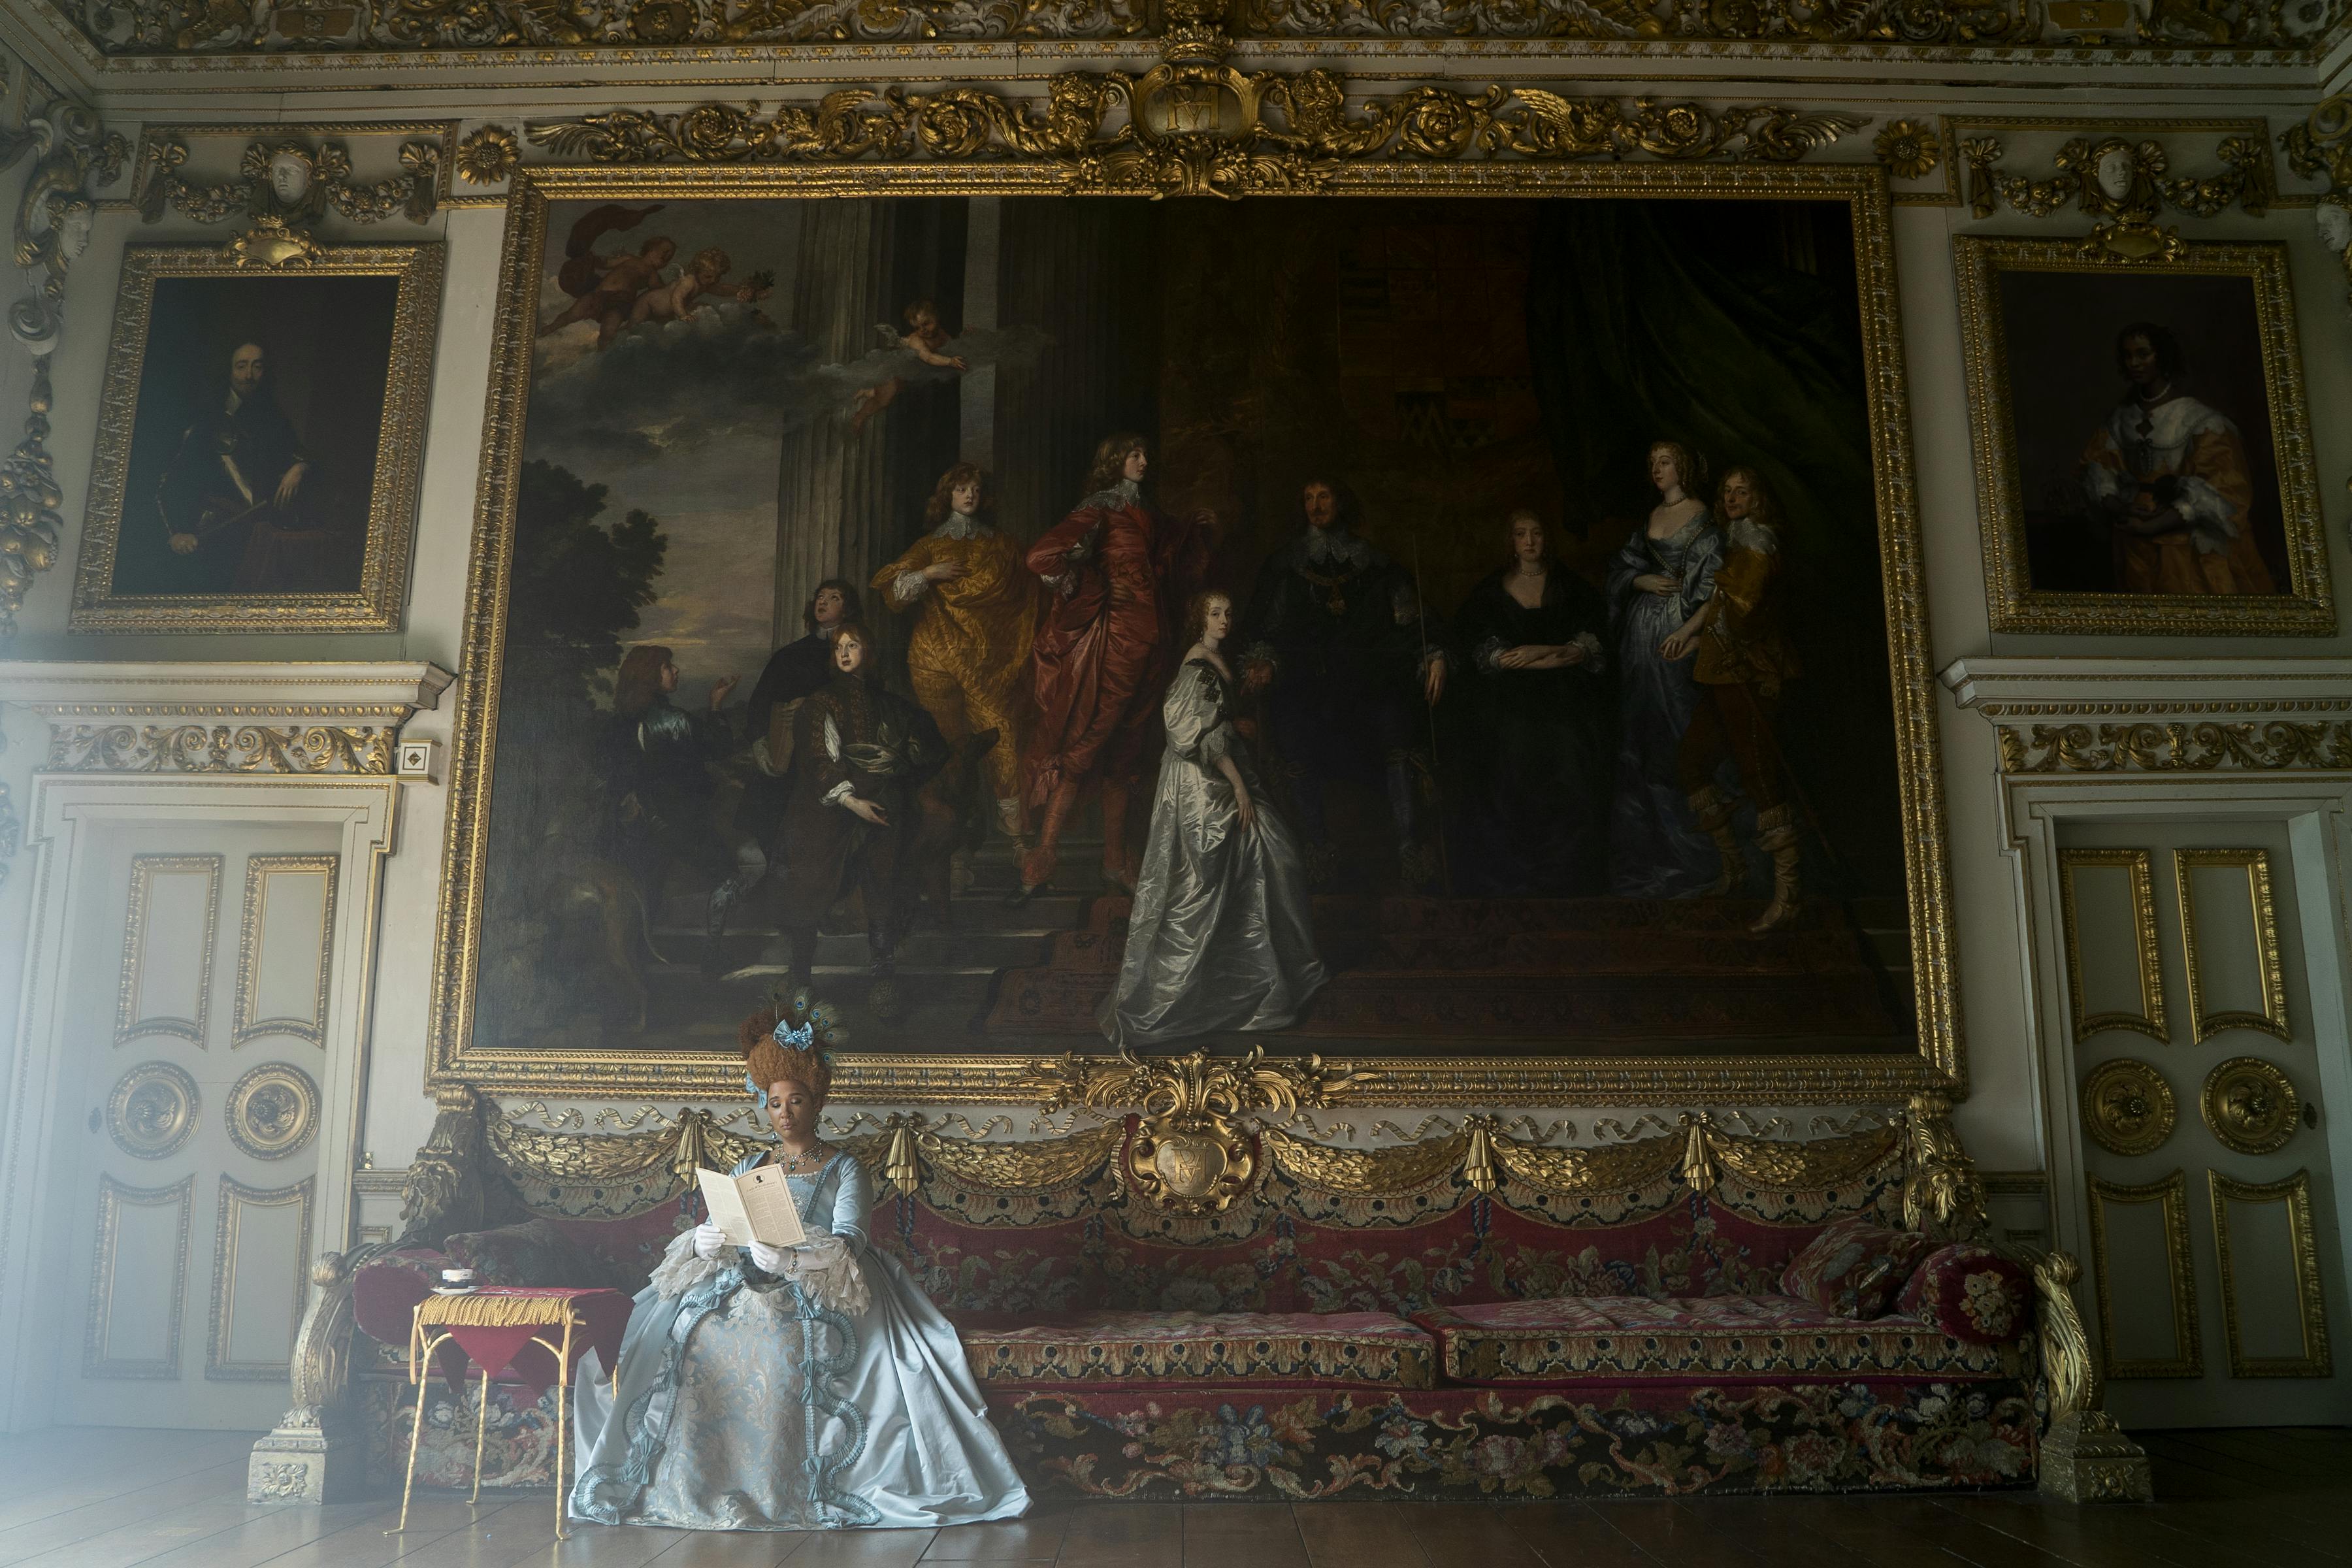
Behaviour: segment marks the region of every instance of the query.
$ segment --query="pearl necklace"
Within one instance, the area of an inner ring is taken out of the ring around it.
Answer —
[[[808,1151],[799,1153],[793,1153],[779,1147],[777,1151],[777,1163],[789,1174],[806,1174],[821,1169],[835,1151],[820,1142]]]

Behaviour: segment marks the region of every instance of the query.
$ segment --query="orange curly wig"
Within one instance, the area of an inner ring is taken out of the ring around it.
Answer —
[[[814,1046],[803,1048],[784,1047],[772,1035],[783,1014],[771,1005],[746,1016],[739,1029],[739,1044],[746,1058],[747,1072],[757,1090],[764,1090],[778,1081],[798,1083],[808,1089],[821,1103],[828,1097],[832,1072],[823,1052]]]

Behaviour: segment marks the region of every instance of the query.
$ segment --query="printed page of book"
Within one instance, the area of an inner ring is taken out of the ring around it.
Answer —
[[[739,1177],[704,1168],[697,1172],[710,1222],[724,1231],[729,1245],[740,1247],[757,1240],[771,1247],[793,1247],[806,1238],[783,1172],[765,1165]]]

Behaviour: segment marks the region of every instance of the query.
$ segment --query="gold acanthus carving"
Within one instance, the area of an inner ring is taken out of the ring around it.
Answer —
[[[1940,1094],[1922,1093],[1912,1096],[1903,1120],[1907,1140],[1906,1169],[1904,1190],[1904,1227],[1950,1241],[1983,1240],[1990,1230],[1984,1185],[1950,1121],[1951,1102]]]
[[[19,196],[13,228],[13,258],[34,287],[8,308],[9,332],[35,354],[23,438],[0,466],[0,640],[14,635],[16,616],[36,577],[56,564],[63,498],[47,447],[51,403],[49,356],[60,340],[63,294],[70,269],[89,243],[97,208],[92,190],[116,182],[131,150],[121,136],[105,132],[97,116],[89,109],[54,96],[14,131],[0,131],[0,172],[32,157]]]
[[[1342,163],[1371,159],[1570,161],[1648,155],[1667,161],[1795,162],[1867,123],[1864,117],[1771,106],[1708,107],[1652,100],[1573,99],[1536,89],[1494,85],[1475,92],[1429,85],[1350,107],[1344,79],[1331,71],[1245,74],[1210,59],[1169,63],[1145,75],[1067,73],[1052,78],[1044,108],[974,87],[912,93],[900,87],[838,89],[814,105],[788,104],[772,110],[717,103],[671,114],[630,110],[526,125],[526,138],[562,160],[625,166],[1020,159],[1060,163],[1067,190],[1184,195],[1310,191],[1323,187]]]
[[[1261,1047],[1240,1058],[1218,1058],[1198,1050],[1178,1058],[1145,1059],[1126,1052],[1115,1058],[1066,1057],[1032,1061],[1026,1088],[1046,1115],[1077,1104],[1098,1110],[1133,1110],[1138,1116],[1120,1170],[1121,1179],[1148,1202],[1185,1213],[1222,1211],[1252,1188],[1261,1173],[1258,1134],[1262,1127],[1295,1120],[1303,1110],[1327,1110],[1351,1089],[1368,1085],[1375,1076],[1313,1057],[1268,1062]]]
[[[52,724],[49,751],[43,771],[60,773],[163,773],[392,775],[395,770],[397,725],[281,725],[124,724]]]
[[[2260,771],[2341,771],[2352,769],[2352,724],[2342,721],[2273,721],[2259,722],[2190,721],[2002,725],[1999,731],[2001,771],[2009,775],[2072,773]]]
[[[2191,216],[2211,217],[2235,205],[2251,216],[2264,216],[2278,196],[2268,147],[2259,136],[2230,135],[2221,140],[2214,154],[2227,172],[2211,177],[2172,176],[2168,152],[2158,141],[2114,136],[2072,138],[2057,153],[2055,172],[2041,177],[2001,169],[2004,145],[1994,137],[1969,138],[1959,149],[1968,167],[1967,200],[1977,218],[1992,217],[2003,206],[2037,220],[2071,207],[2095,220],[2083,248],[2087,254],[2131,260],[2178,259],[2184,248],[2177,229],[2158,227],[2158,218],[2168,209]]]
[[[2034,1260],[2033,1270],[2037,1297],[2037,1339],[2048,1421],[2041,1438],[2040,1491],[2068,1503],[2151,1501],[2154,1494],[2147,1455],[2103,1408],[2103,1385],[2097,1360],[2093,1354],[2074,1289],[2082,1276],[2082,1265],[2073,1254],[2053,1250]]]
[[[373,184],[354,180],[350,154],[341,142],[325,141],[315,146],[299,138],[252,142],[245,148],[236,179],[211,184],[194,183],[181,174],[191,153],[184,140],[163,135],[144,143],[132,193],[142,221],[155,223],[170,209],[196,223],[215,224],[243,216],[281,233],[305,231],[331,209],[351,223],[373,224],[400,215],[415,225],[428,222],[436,210],[441,175],[441,147],[426,140],[404,142],[397,151],[403,174]]]

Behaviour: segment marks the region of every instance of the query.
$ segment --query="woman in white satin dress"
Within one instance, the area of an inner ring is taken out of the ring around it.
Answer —
[[[578,1473],[569,1503],[573,1517],[611,1523],[695,1529],[798,1531],[866,1527],[935,1527],[1015,1517],[1028,1510],[1029,1496],[993,1426],[953,1329],[891,1256],[869,1248],[865,1226],[873,1187],[858,1160],[815,1136],[830,1070],[808,1031],[768,1012],[746,1021],[748,1076],[779,1142],[739,1163],[737,1175],[769,1162],[783,1169],[807,1238],[800,1247],[730,1248],[715,1226],[679,1234],[637,1300],[623,1343],[617,1388],[608,1401],[594,1375],[582,1377]]]
[[[1221,650],[1234,618],[1230,598],[1213,591],[1195,596],[1186,616],[1190,647],[1162,702],[1166,740],[1119,977],[1097,1016],[1105,1035],[1117,1047],[1145,1045],[1221,1030],[1260,1031],[1288,1027],[1328,978],[1315,945],[1303,858],[1288,826],[1269,807],[1232,713],[1239,687]]]

